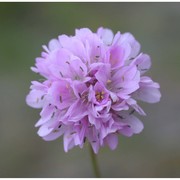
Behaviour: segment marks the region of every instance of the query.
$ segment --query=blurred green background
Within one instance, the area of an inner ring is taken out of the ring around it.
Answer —
[[[40,56],[43,44],[47,44],[50,39],[55,38],[61,34],[74,35],[75,28],[87,27],[95,31],[100,26],[111,28],[115,33],[118,31],[125,32],[130,31],[142,45],[142,51],[148,53],[152,58],[152,68],[148,74],[156,81],[160,83],[162,96],[161,102],[157,104],[150,104],[140,103],[148,116],[140,118],[145,124],[145,129],[140,135],[136,135],[131,138],[119,137],[119,144],[116,150],[112,151],[107,148],[101,149],[98,155],[98,160],[103,177],[180,177],[180,77],[180,3],[90,3],[0,3],[0,177],[93,177],[88,146],[83,149],[75,148],[65,154],[63,149],[62,138],[52,142],[46,142],[36,135],[37,129],[33,126],[39,118],[39,111],[28,107],[25,102],[25,98],[29,90],[30,80],[38,80],[39,77],[30,71],[30,66],[33,66],[35,57]]]

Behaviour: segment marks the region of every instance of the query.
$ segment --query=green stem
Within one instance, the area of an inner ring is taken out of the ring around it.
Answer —
[[[90,153],[91,159],[94,172],[94,173],[96,177],[96,178],[100,178],[100,173],[97,162],[96,155],[93,150],[90,144],[89,143]]]

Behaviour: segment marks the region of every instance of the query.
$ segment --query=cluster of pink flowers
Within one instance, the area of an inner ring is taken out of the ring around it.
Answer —
[[[118,31],[114,36],[113,31],[100,27],[95,34],[88,28],[77,29],[74,36],[61,35],[56,39],[52,39],[47,46],[43,46],[44,50],[40,57],[36,58],[36,64],[31,69],[45,78],[44,82],[32,81],[30,93],[27,95],[26,102],[30,107],[43,109],[40,113],[40,119],[35,126],[39,128],[38,135],[47,141],[55,140],[63,134],[64,148],[66,152],[75,146],[83,147],[85,141],[89,141],[96,154],[101,146],[107,145],[112,149],[116,149],[118,142],[118,134],[130,137],[141,132],[143,128],[143,123],[134,115],[135,111],[141,115],[145,115],[145,113],[137,103],[138,99],[150,103],[155,103],[159,101],[161,96],[158,83],[152,81],[152,78],[143,75],[151,67],[151,61],[149,55],[140,53],[140,43],[129,33],[122,34]]]

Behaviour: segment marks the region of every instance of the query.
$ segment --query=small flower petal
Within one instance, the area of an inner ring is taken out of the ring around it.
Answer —
[[[112,134],[108,135],[105,139],[106,142],[112,150],[116,149],[116,148],[118,144],[118,138],[116,134]]]
[[[112,45],[111,44],[113,40],[114,35],[112,31],[109,29],[105,29],[101,27],[101,29],[100,27],[97,31],[97,35],[103,40],[104,44],[108,45]]]

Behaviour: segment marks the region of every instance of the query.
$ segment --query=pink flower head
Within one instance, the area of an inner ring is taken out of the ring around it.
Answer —
[[[113,31],[100,27],[95,34],[88,28],[77,29],[74,36],[61,35],[56,39],[52,39],[47,46],[43,46],[44,50],[39,58],[36,58],[35,66],[31,69],[45,78],[44,82],[32,81],[30,93],[27,96],[26,101],[29,106],[42,109],[40,113],[40,118],[35,126],[39,128],[38,135],[47,141],[51,141],[63,136],[64,142],[64,150],[67,151],[75,146],[83,147],[86,140],[88,140],[96,154],[101,146],[107,145],[112,149],[116,149],[118,142],[118,134],[130,137],[134,134],[140,133],[143,129],[143,123],[134,115],[135,111],[141,115],[146,115],[141,107],[137,104],[137,100],[144,101],[150,103],[155,103],[159,101],[161,96],[158,83],[152,81],[150,77],[144,76],[144,73],[151,67],[151,61],[149,55],[140,53],[140,43],[129,33],[122,34],[118,31],[114,36]]]

